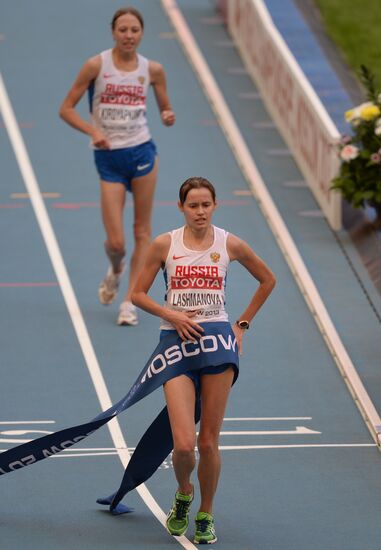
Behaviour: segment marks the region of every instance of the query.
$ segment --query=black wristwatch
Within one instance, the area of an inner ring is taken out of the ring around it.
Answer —
[[[237,320],[236,322],[237,326],[241,328],[242,329],[248,330],[250,326],[250,323],[246,320]]]

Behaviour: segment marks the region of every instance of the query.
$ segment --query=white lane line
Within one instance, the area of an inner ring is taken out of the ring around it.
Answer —
[[[358,448],[377,447],[376,443],[324,443],[320,444],[279,444],[257,445],[219,445],[219,451],[229,451],[277,449],[287,449],[324,448]],[[119,449],[109,448],[104,449],[99,449],[98,452],[93,452],[96,450],[86,449],[68,449],[56,455],[52,455],[50,458],[68,458],[87,457],[110,456],[117,456]],[[135,448],[129,448],[130,452],[134,452]],[[1,449],[0,453],[4,452],[8,449]],[[168,464],[167,460],[162,463]]]
[[[232,417],[224,418],[224,421],[286,421],[291,420],[289,421],[300,420],[312,420],[312,417],[307,416],[305,417]]]
[[[238,450],[261,449],[286,449],[309,448],[350,448],[377,447],[377,443],[363,444],[352,444],[302,444],[280,445],[255,445],[233,446],[221,446],[219,450]]]
[[[53,424],[56,422],[52,420],[48,421],[41,421],[37,420],[39,421],[0,421],[0,425],[5,425],[32,424]]]
[[[352,448],[377,447],[376,443],[307,443],[303,444],[279,445],[219,445],[219,451],[240,451],[274,449],[325,449],[346,448],[350,449]],[[105,452],[91,453],[84,452],[76,454],[70,454],[71,449],[67,449],[67,454],[61,453],[57,455],[54,455],[50,458],[72,458],[83,457],[114,456],[118,453],[116,448],[114,452],[105,450]],[[134,448],[130,448],[130,452],[134,452]],[[168,464],[168,459],[164,462]],[[169,469],[169,465],[167,467],[163,469]],[[172,463],[170,458],[169,463]]]
[[[72,322],[92,381],[103,412],[111,407],[112,403],[80,309],[57,242],[38,184],[7,93],[1,73],[0,74],[0,110],[27,190],[43,237]],[[117,419],[113,418],[107,425],[114,443],[118,450],[119,458],[125,468],[130,460],[130,454]],[[165,527],[166,515],[143,483],[136,489],[144,502],[161,524]],[[197,548],[184,537],[177,537],[176,540],[185,548]]]
[[[303,426],[297,426],[295,430],[282,430],[266,431],[262,430],[252,431],[221,431],[219,435],[300,435],[317,434],[321,434],[321,432],[312,430]]]
[[[220,434],[222,436],[241,436],[258,435],[262,436],[275,435],[305,435],[320,434],[323,432],[312,430],[302,426],[297,426],[295,430],[275,430],[269,431],[265,430],[247,431],[221,431]],[[0,437],[0,443],[12,443],[17,444],[26,443],[34,440],[35,439],[10,438],[6,438]],[[10,431],[0,432],[0,435],[19,435],[18,433],[16,432],[21,432],[20,435],[26,434],[24,430],[16,430]],[[45,434],[49,434],[53,432],[47,431],[39,431],[36,433]],[[129,449],[131,452],[133,451]]]
[[[178,39],[187,57],[218,120],[239,166],[251,189],[261,211],[270,228],[319,329],[336,364],[374,440],[381,446],[381,419],[362,382],[354,366],[332,321],[315,284],[287,227],[276,206],[254,161],[251,153],[211,71],[186,22],[175,0],[161,0],[163,6],[177,33]]]
[[[377,447],[377,443],[313,443],[311,444],[280,444],[258,445],[219,445],[219,450],[234,450],[257,449],[267,449],[290,448],[325,448],[346,447],[350,448],[365,447]],[[58,458],[67,456],[75,451],[81,451],[79,452],[89,453],[89,456],[98,456],[94,451],[100,451],[100,453],[111,454],[116,454],[119,449],[113,448],[93,448],[95,449],[88,448],[76,449],[73,448],[62,451],[64,452],[53,456],[50,458]],[[130,446],[129,450],[132,452],[136,449]],[[197,447],[195,449],[197,453]],[[72,456],[76,456],[74,453]]]
[[[303,426],[296,426],[294,430],[276,430],[226,431],[222,431],[220,435],[292,435],[321,434],[321,432],[310,429]],[[49,431],[36,429],[20,429],[18,430],[4,430],[0,431],[0,444],[5,443],[10,443],[19,444],[32,441],[36,436],[30,439],[14,438],[9,438],[9,436],[21,436],[29,434],[49,434],[53,432]],[[304,419],[311,420],[313,417],[264,417],[260,418],[246,417],[244,418],[225,418],[224,421],[275,421],[284,420],[288,421],[293,420],[299,420]],[[77,452],[75,448],[73,452]],[[45,421],[48,422],[55,422],[53,421]]]
[[[108,451],[104,452],[100,452],[94,453],[95,452],[83,453],[67,454],[63,455],[62,453],[56,454],[58,455],[53,455],[49,458],[67,458],[88,457],[109,456],[116,456],[118,453],[116,449],[114,452]],[[132,452],[131,448],[130,451]]]
[[[289,421],[298,420],[312,420],[312,417],[308,416],[303,416],[301,417],[228,417],[224,418],[224,421],[284,421],[291,420]],[[21,420],[19,421],[0,421],[0,425],[15,425],[32,424],[30,425],[39,424],[54,424],[57,422],[53,420],[36,420],[32,421],[28,420]]]
[[[49,434],[53,433],[51,431],[41,430],[3,430],[5,431],[0,431],[0,435],[25,435],[28,433],[48,434]]]

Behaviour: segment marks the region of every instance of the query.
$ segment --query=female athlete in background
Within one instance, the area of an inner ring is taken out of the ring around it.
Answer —
[[[199,435],[197,441],[200,459],[198,469],[201,498],[200,507],[195,519],[196,525],[195,544],[211,544],[217,540],[212,513],[213,499],[216,491],[220,470],[220,459],[218,447],[219,434],[230,389],[237,374],[238,365],[224,360],[227,356],[224,345],[219,346],[219,365],[208,364],[208,345],[217,346],[216,340],[227,343],[236,340],[240,352],[242,347],[242,339],[252,320],[271,292],[275,284],[275,277],[267,266],[243,240],[211,224],[216,204],[215,188],[208,180],[194,176],[183,183],[179,195],[179,207],[185,217],[185,226],[159,236],[151,244],[144,268],[133,291],[132,298],[135,305],[161,318],[162,337],[175,330],[184,342],[184,353],[194,357],[194,361],[199,361],[202,355],[205,366],[198,370],[191,370],[166,382],[164,388],[174,444],[173,464],[178,486],[173,504],[167,518],[167,531],[176,536],[185,534],[189,521],[188,516],[194,493],[191,474],[195,466],[195,446],[196,442],[195,413],[196,399],[200,394],[201,404],[201,415]],[[231,327],[225,307],[225,285],[227,271],[230,261],[238,260],[259,283],[258,287],[246,308],[235,323]],[[166,299],[164,307],[152,299],[148,293],[160,269],[164,270],[166,285]],[[202,337],[199,344],[192,349],[192,341],[198,341]],[[210,331],[216,329],[217,339]],[[174,359],[172,368],[176,369]]]
[[[149,60],[137,53],[144,29],[144,22],[140,13],[132,7],[117,10],[113,17],[111,24],[115,46],[91,58],[84,64],[60,108],[60,115],[69,125],[90,136],[94,152],[95,162],[100,178],[102,220],[106,233],[105,250],[110,262],[109,269],[99,288],[99,298],[102,304],[111,304],[116,296],[125,264],[125,242],[123,216],[127,190],[133,194],[134,219],[133,223],[135,246],[131,256],[128,288],[120,308],[117,323],[121,325],[136,325],[138,321],[136,310],[131,301],[131,292],[144,261],[151,239],[151,217],[158,167],[156,149],[146,121],[146,104],[149,85],[153,87],[162,122],[167,126],[172,126],[176,120],[167,95],[165,72],[159,63]],[[89,93],[93,121],[87,123],[74,108],[87,90]]]

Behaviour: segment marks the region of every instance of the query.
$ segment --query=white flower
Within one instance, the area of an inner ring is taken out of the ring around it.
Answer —
[[[354,159],[358,156],[359,152],[359,149],[355,146],[351,145],[347,145],[340,151],[340,156],[345,162],[349,162],[349,161]]]

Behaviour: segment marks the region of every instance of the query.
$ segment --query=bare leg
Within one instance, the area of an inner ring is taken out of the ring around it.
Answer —
[[[132,189],[134,204],[134,232],[135,246],[131,256],[128,288],[125,296],[124,301],[131,301],[132,290],[136,282],[139,273],[143,266],[148,248],[151,241],[151,222],[153,202],[158,170],[158,159],[156,158],[155,164],[153,170],[148,174],[139,178],[132,179]]]
[[[195,466],[195,444],[196,440],[194,414],[195,408],[195,390],[193,382],[189,377],[182,375],[168,381],[164,386],[164,391],[168,409],[174,443],[173,460],[174,471],[178,482],[178,491],[183,494],[192,494],[193,490],[193,486],[190,480],[191,474]]]
[[[221,468],[220,455],[218,447],[219,439],[219,435],[227,401],[233,378],[233,368],[230,368],[220,374],[204,375],[201,378],[201,415],[200,430],[197,443],[200,456],[198,471],[198,477],[200,486],[201,500],[199,511],[206,512],[212,515],[213,502],[214,496],[216,491]]]
[[[119,273],[122,267],[121,263],[125,253],[125,244],[123,218],[123,213],[126,195],[126,187],[121,183],[111,183],[100,181],[101,191],[101,206],[103,223],[106,233],[105,250],[113,269],[114,273]]]

